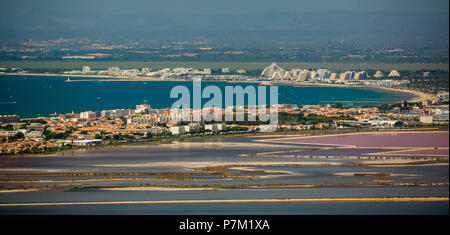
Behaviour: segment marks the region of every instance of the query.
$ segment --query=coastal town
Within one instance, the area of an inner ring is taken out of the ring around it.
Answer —
[[[400,73],[395,69],[386,74],[379,70],[370,75],[365,71],[347,71],[338,73],[323,69],[312,70],[304,69],[286,70],[273,63],[263,69],[259,76],[248,76],[246,70],[240,69],[233,71],[226,67],[215,70],[210,68],[198,69],[180,67],[155,70],[149,68],[135,69],[121,69],[117,67],[110,67],[106,70],[94,70],[86,65],[80,70],[65,71],[59,76],[68,76],[66,82],[75,82],[80,80],[70,79],[71,76],[132,80],[194,80],[240,82],[253,81],[259,82],[263,85],[285,84],[348,86],[363,86],[411,93],[416,97],[403,103],[380,105],[347,107],[341,103],[326,103],[315,105],[280,104],[276,107],[279,114],[279,121],[276,131],[296,131],[316,129],[377,128],[393,128],[438,125],[449,126],[449,90],[442,89],[433,94],[408,89],[411,80],[400,78]],[[182,120],[169,109],[155,109],[147,104],[140,104],[134,109],[92,110],[79,113],[53,114],[47,117],[25,118],[13,114],[0,116],[0,154],[39,153],[78,146],[86,146],[157,140],[172,138],[209,135],[222,135],[267,132],[259,127],[260,122],[208,122],[191,120],[187,122]],[[4,74],[34,75],[20,68],[1,69]],[[423,72],[422,77],[432,77],[432,72]],[[247,112],[249,107],[239,107]],[[190,110],[191,114],[202,110]]]
[[[17,115],[0,115],[0,151],[2,155],[25,153],[43,153],[66,149],[74,147],[128,143],[139,141],[154,141],[199,136],[217,136],[260,133],[268,131],[260,128],[261,122],[237,121],[205,121],[202,117],[201,121],[195,121],[192,114],[200,111],[211,112],[211,108],[202,108],[205,110],[188,110],[191,115],[189,121],[182,120],[179,116],[170,109],[153,109],[149,104],[140,104],[134,109],[122,109],[85,111],[80,113],[52,114],[47,117],[23,118]],[[310,105],[280,104],[267,110],[276,109],[278,113],[278,121],[277,132],[318,130],[323,129],[365,129],[396,128],[434,126],[448,127],[449,119],[448,93],[441,93],[437,101],[424,101],[420,103],[409,103],[376,105],[372,106],[346,107],[341,104],[330,104]],[[249,107],[241,107],[247,114]]]
[[[411,82],[407,79],[399,79],[401,75],[396,69],[386,74],[379,70],[370,75],[365,71],[347,71],[340,73],[332,72],[326,69],[309,70],[305,69],[297,69],[285,70],[273,62],[257,76],[248,76],[246,70],[240,69],[233,71],[228,68],[221,68],[217,71],[210,68],[199,69],[187,68],[168,68],[153,70],[149,68],[135,69],[120,69],[116,67],[110,67],[106,70],[94,70],[86,65],[80,70],[66,71],[59,75],[68,77],[66,82],[75,82],[80,80],[70,80],[69,76],[133,80],[173,80],[180,79],[188,81],[198,79],[205,81],[257,81],[262,85],[285,84],[348,86],[365,86],[411,93],[416,97],[398,104],[347,107],[341,103],[310,105],[280,104],[275,107],[280,116],[277,131],[297,131],[317,129],[374,128],[397,128],[438,125],[449,126],[449,91],[442,88],[435,95],[405,88]],[[42,153],[80,146],[104,145],[140,141],[150,141],[171,138],[211,135],[222,135],[267,132],[259,127],[260,122],[217,122],[193,121],[192,114],[189,122],[182,120],[169,109],[153,109],[149,104],[140,104],[134,109],[92,110],[79,113],[53,114],[47,117],[25,118],[13,114],[0,116],[0,154],[35,153]],[[1,69],[6,74],[30,74],[19,68]],[[422,77],[430,77],[432,72],[423,72]],[[248,113],[248,107],[239,107]],[[202,110],[190,110],[191,114]]]

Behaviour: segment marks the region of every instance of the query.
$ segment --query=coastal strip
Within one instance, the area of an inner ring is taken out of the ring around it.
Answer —
[[[152,201],[121,201],[99,202],[55,202],[33,203],[18,203],[0,204],[0,207],[36,206],[59,206],[82,205],[115,205],[138,204],[186,204],[209,203],[262,203],[295,202],[449,202],[449,197],[384,197],[386,198],[378,197],[374,197],[372,198],[297,198],[275,199],[234,199],[212,200],[174,200]]]

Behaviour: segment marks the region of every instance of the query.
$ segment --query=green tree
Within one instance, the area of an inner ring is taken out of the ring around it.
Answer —
[[[127,119],[124,117],[120,117],[120,118],[122,122],[122,126],[126,126],[127,124]]]
[[[55,133],[47,129],[45,130],[44,130],[42,134],[46,140],[53,139],[55,137]]]
[[[146,137],[146,138],[151,139],[153,136],[154,135],[150,132],[147,132]]]
[[[11,141],[15,141],[19,139],[21,139],[25,137],[23,133],[22,132],[18,132],[10,138]]]
[[[47,122],[45,120],[41,119],[32,119],[28,122],[30,123],[34,123],[47,124]]]
[[[10,131],[14,130],[13,126],[10,124],[6,124],[8,125],[1,126],[0,130],[1,129],[5,129],[4,130]]]

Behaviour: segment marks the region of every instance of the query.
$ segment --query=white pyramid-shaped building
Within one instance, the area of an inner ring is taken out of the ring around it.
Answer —
[[[264,69],[261,74],[261,77],[265,77],[271,79],[281,79],[286,76],[284,76],[286,71],[280,67],[275,63],[272,63],[272,64]]]

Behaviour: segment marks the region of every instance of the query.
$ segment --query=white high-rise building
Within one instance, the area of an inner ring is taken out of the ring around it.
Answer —
[[[245,74],[246,72],[247,71],[243,69],[239,69],[234,72],[241,74]]]
[[[354,71],[347,71],[345,72],[340,74],[340,75],[339,79],[342,80],[349,80],[354,78]]]
[[[303,70],[299,73],[298,80],[301,81],[305,81],[310,80],[311,76],[311,74],[309,70]]]
[[[145,114],[149,114],[152,113],[152,107],[150,105],[146,104],[142,104],[140,105],[136,105],[135,113]]]
[[[298,79],[302,70],[300,69],[291,69],[290,74],[291,72],[292,77]]]
[[[331,74],[331,72],[326,69],[318,69],[317,72],[318,76],[317,79],[321,80],[329,78]]]
[[[130,112],[126,109],[114,109],[116,110],[111,110],[111,117],[123,117],[128,115],[129,113]]]
[[[379,70],[375,72],[377,73],[374,74],[374,78],[380,78],[384,77],[384,74]]]
[[[97,116],[96,112],[90,111],[84,111],[86,112],[81,112],[80,114],[80,118],[85,119],[93,118],[97,117]]]
[[[174,135],[181,135],[185,134],[185,128],[182,126],[174,126],[169,128],[170,132]]]
[[[91,72],[91,70],[89,66],[83,66],[82,73],[83,74],[87,74]]]
[[[283,78],[283,76],[285,72],[286,71],[274,63],[271,64],[271,65],[265,68],[262,72],[260,76],[265,78],[272,79],[279,79]]]
[[[364,79],[368,78],[368,76],[367,72],[363,71],[359,71],[361,72],[357,72],[354,76],[355,81],[356,80],[360,79]]]
[[[331,73],[330,78],[330,80],[335,80],[339,79],[339,74],[335,73]]]
[[[109,67],[108,69],[108,73],[111,75],[118,75],[120,73],[120,69],[117,67]]]
[[[209,68],[204,68],[203,70],[203,74],[209,74],[207,75],[211,74],[211,69]]]
[[[283,76],[283,80],[291,80],[292,78],[291,74],[289,73],[291,72],[285,71]]]
[[[393,70],[389,73],[388,77],[400,77],[400,75],[398,71],[397,70]]]

